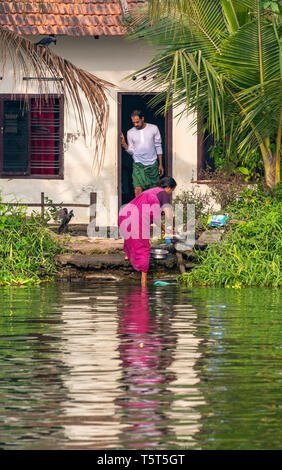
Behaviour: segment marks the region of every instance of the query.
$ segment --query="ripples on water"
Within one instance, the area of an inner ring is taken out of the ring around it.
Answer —
[[[241,290],[168,287],[150,286],[146,291],[135,285],[124,285],[119,283],[83,284],[60,284],[26,288],[0,288],[1,313],[0,318],[0,449],[276,449],[281,448],[281,325],[278,290],[256,288]]]

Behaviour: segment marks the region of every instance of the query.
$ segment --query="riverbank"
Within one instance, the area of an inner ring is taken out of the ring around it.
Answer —
[[[30,216],[27,216],[27,208],[5,204],[1,204],[1,197],[0,200],[0,285],[16,285],[37,284],[54,278],[57,271],[56,261],[54,261],[57,254],[62,253],[63,249],[58,241],[53,237],[51,232],[47,225],[49,218],[40,216],[41,214],[34,213]]]
[[[188,286],[200,285],[205,286],[230,287],[237,288],[255,286],[278,287],[282,285],[281,261],[282,249],[282,225],[281,190],[270,193],[259,187],[247,188],[235,199],[225,207],[223,213],[227,213],[231,221],[237,219],[236,223],[227,223],[221,240],[207,246],[206,250],[197,253],[196,260],[196,267],[190,272],[182,275],[179,281]]]
[[[57,280],[70,281],[76,281],[82,279],[106,279],[110,280],[139,279],[141,273],[137,273],[125,257],[122,239],[102,238],[90,238],[86,236],[72,235],[58,235],[53,233],[53,237],[64,247],[64,253],[57,256],[55,260],[59,263],[60,268],[56,276]],[[157,278],[170,278],[175,280],[180,273],[178,264],[178,260],[173,246],[167,246],[169,254],[165,260],[150,260],[150,277]],[[187,252],[183,255],[185,269],[189,270],[194,267],[192,260],[194,256],[192,252]],[[154,246],[160,246],[155,243]]]
[[[180,283],[190,286],[198,285],[232,287],[259,286],[277,287],[282,285],[281,266],[281,228],[282,224],[281,197],[271,195],[255,188],[245,191],[235,200],[223,209],[222,213],[228,213],[230,218],[225,227],[209,227],[207,215],[202,215],[197,219],[196,230],[197,238],[194,249],[177,255],[173,246],[166,245],[170,255],[164,260],[150,259],[149,275],[151,279],[168,278],[177,279]],[[50,218],[47,213],[43,218],[39,213],[27,216],[24,208],[7,207],[0,204],[0,285],[15,285],[38,284],[47,280],[74,281],[82,279],[139,280],[140,273],[136,273],[124,256],[122,239],[105,238],[91,238],[76,233],[71,229],[70,234],[60,235],[48,225]]]

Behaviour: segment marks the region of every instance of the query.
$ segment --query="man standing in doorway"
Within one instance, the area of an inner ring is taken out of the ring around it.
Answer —
[[[164,171],[162,161],[162,145],[161,136],[158,128],[156,125],[147,123],[144,120],[144,114],[139,110],[134,110],[131,115],[131,119],[134,127],[127,132],[127,144],[123,134],[121,134],[121,145],[133,158],[133,171],[132,175],[135,194],[136,197],[144,190],[157,186],[159,179],[164,175]]]

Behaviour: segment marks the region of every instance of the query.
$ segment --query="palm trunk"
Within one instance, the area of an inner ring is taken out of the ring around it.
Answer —
[[[265,166],[265,177],[266,183],[268,187],[273,188],[276,186],[276,180],[275,161],[275,155],[274,157],[271,153],[270,155],[270,159],[268,167]]]
[[[276,154],[273,153],[270,148],[270,139],[266,138],[264,141],[264,146],[262,143],[260,146],[261,151],[264,165],[266,183],[268,187],[273,188],[280,183],[280,159],[281,137],[281,128],[282,112],[281,110],[280,120],[280,124],[276,141]]]
[[[276,172],[276,157],[271,151],[269,147],[269,138],[267,138],[264,142],[264,146],[262,143],[260,146],[263,162],[264,163],[265,179],[266,183],[269,188],[273,188],[277,185],[276,181],[277,177]],[[279,168],[279,178],[280,176],[280,166]]]
[[[280,115],[280,119],[279,124],[277,137],[276,144],[275,171],[275,184],[279,184],[280,182],[280,158],[281,150],[280,152],[281,146],[281,140],[282,120],[282,106],[281,108]]]

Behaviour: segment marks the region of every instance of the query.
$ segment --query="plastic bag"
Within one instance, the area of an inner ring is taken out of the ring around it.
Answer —
[[[212,215],[208,217],[208,224],[212,226],[222,226],[226,225],[226,222],[231,218],[227,215],[229,214],[224,214],[226,215]]]

